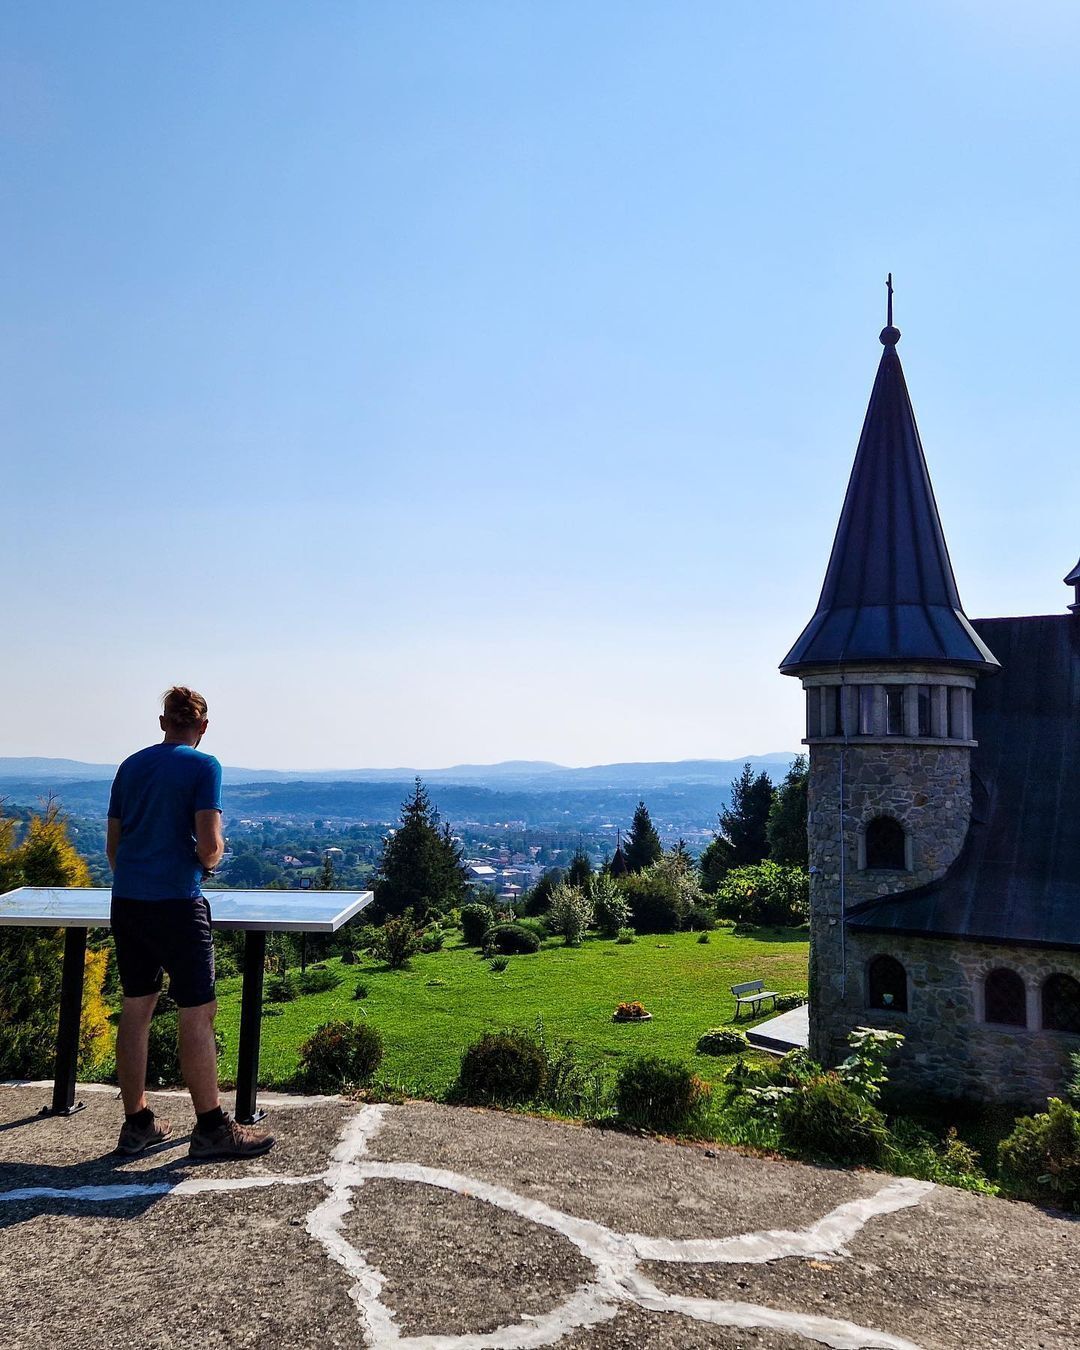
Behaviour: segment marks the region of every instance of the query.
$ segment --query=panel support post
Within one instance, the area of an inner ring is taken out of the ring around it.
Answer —
[[[82,1103],[75,1104],[75,1097],[82,1010],[87,929],[70,927],[65,930],[64,952],[52,1104],[42,1114],[69,1116],[82,1108]]]
[[[236,1091],[236,1119],[247,1125],[262,1119],[264,1113],[258,1111],[256,1104],[257,1097],[266,937],[265,931],[245,931],[244,961]]]

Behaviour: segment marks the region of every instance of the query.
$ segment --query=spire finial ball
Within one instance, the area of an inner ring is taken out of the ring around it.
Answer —
[[[879,336],[882,344],[886,346],[895,346],[900,339],[901,335],[900,330],[894,326],[890,325],[882,330]]]

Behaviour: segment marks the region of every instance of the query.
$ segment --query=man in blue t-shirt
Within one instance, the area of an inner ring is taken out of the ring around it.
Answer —
[[[169,994],[178,1006],[180,1064],[197,1116],[188,1154],[194,1158],[259,1156],[273,1146],[273,1137],[236,1123],[220,1108],[214,1023],[216,1011],[214,957],[210,909],[200,882],[219,864],[225,850],[221,824],[221,767],[217,759],[196,749],[208,727],[206,700],[188,687],[175,686],[166,693],[160,723],[165,739],[130,756],[120,765],[112,786],[108,816],[107,854],[113,870],[111,921],[123,998],[116,1048],[117,1071],[126,1114],[117,1150],[132,1155],[169,1137],[171,1124],[154,1116],[145,1093],[149,1028],[165,971],[169,976]]]

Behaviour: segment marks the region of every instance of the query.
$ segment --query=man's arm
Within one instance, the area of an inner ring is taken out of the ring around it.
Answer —
[[[195,812],[196,853],[199,861],[205,870],[211,871],[221,862],[225,849],[221,821],[221,813],[216,809],[203,809]]]
[[[106,854],[111,869],[115,871],[118,845],[121,837],[121,822],[119,818],[110,816],[107,822]]]

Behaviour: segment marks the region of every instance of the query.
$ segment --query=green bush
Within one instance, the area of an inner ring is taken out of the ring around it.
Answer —
[[[324,965],[314,965],[297,975],[296,980],[299,991],[303,994],[310,994],[326,992],[335,988],[341,984],[342,978],[338,973]]]
[[[540,941],[536,934],[523,926],[515,923],[498,923],[488,929],[483,941],[483,949],[486,955],[514,955],[533,954],[539,950]]]
[[[593,918],[592,900],[583,890],[560,882],[552,892],[548,921],[548,925],[551,931],[564,937],[567,945],[574,946],[579,945]]]
[[[354,988],[352,996],[354,1000],[362,1000],[367,998],[369,994],[369,987],[365,982],[359,981]]]
[[[706,933],[716,928],[716,916],[713,910],[703,904],[692,904],[687,912],[684,921],[684,927],[688,930]]]
[[[1065,1088],[1065,1096],[1073,1106],[1080,1108],[1080,1051],[1070,1055],[1070,1077]]]
[[[421,940],[421,951],[427,955],[442,949],[445,941],[445,933],[440,927],[433,927],[424,931]]]
[[[407,967],[411,958],[421,950],[422,934],[411,917],[407,915],[388,919],[376,930],[372,950],[374,955],[392,969],[403,969]]]
[[[658,1131],[677,1131],[691,1126],[700,1115],[708,1099],[708,1087],[682,1063],[659,1058],[642,1056],[632,1059],[619,1072],[615,1092],[615,1101],[619,1117],[625,1122]]]
[[[492,1103],[515,1104],[534,1100],[542,1094],[546,1086],[548,1070],[547,1057],[542,1047],[524,1033],[505,1031],[486,1034],[466,1050],[462,1058],[455,1094],[466,1102],[480,1104]]]
[[[595,922],[602,936],[613,939],[628,925],[630,918],[630,905],[621,889],[608,874],[602,873],[592,882],[592,895]]]
[[[1080,1110],[1057,1098],[1049,1098],[1046,1113],[1019,1118],[1012,1133],[998,1145],[999,1166],[1002,1179],[1019,1194],[1029,1199],[1067,1209],[1080,1210]]]
[[[825,1073],[813,1079],[800,1090],[793,1091],[780,1102],[777,1116],[782,1144],[793,1153],[803,1156],[821,1157],[842,1163],[873,1164],[881,1161],[890,1139],[881,1112],[833,1073]]]
[[[179,1033],[178,1012],[166,1011],[151,1018],[148,1043],[147,1084],[153,1086],[169,1086],[181,1083],[183,1079],[180,1064],[178,1039]],[[218,1058],[224,1050],[224,1039],[219,1029],[214,1027],[214,1038]]]
[[[710,936],[708,931],[702,931],[697,939],[698,945],[708,945],[711,941]]]
[[[316,1091],[333,1092],[369,1081],[383,1057],[382,1039],[378,1031],[367,1022],[330,1021],[320,1026],[300,1048],[301,1075],[306,1085]]]
[[[278,1004],[295,1000],[297,996],[297,987],[293,976],[288,971],[283,973],[270,975],[266,982],[264,998],[267,1003]]]
[[[503,955],[492,957],[489,962],[490,969],[495,973],[502,973],[508,968],[510,961],[510,957]]]
[[[775,1001],[775,1011],[780,1012],[787,1011],[799,1007],[808,1002],[806,991],[801,992],[783,993],[777,995]]]
[[[625,927],[619,929],[616,939],[617,945],[632,945],[636,940],[636,934],[634,929],[630,927]]]
[[[697,1042],[697,1053],[715,1056],[746,1053],[751,1047],[746,1035],[741,1031],[725,1028],[716,1028],[706,1031]]]
[[[982,1194],[996,1194],[998,1188],[988,1181],[981,1167],[979,1153],[959,1137],[955,1126],[949,1129],[943,1141],[939,1141],[927,1130],[909,1118],[901,1117],[891,1123],[889,1169],[900,1174],[958,1187]]]
[[[353,965],[357,963],[358,959],[357,953],[351,949],[347,949],[342,952],[340,960],[342,965]]]
[[[732,869],[721,881],[717,890],[717,912],[722,916],[743,923],[762,926],[796,926],[806,922],[809,914],[809,880],[807,872],[800,867],[780,864],[767,860],[761,863]]]
[[[670,933],[679,930],[690,909],[690,903],[683,894],[675,878],[667,871],[661,871],[655,867],[638,874],[624,878],[622,884],[630,909],[633,928],[640,934]]]
[[[493,922],[492,910],[486,905],[478,903],[471,903],[463,906],[460,912],[460,921],[464,939],[467,945],[477,947],[482,945],[485,935]]]

